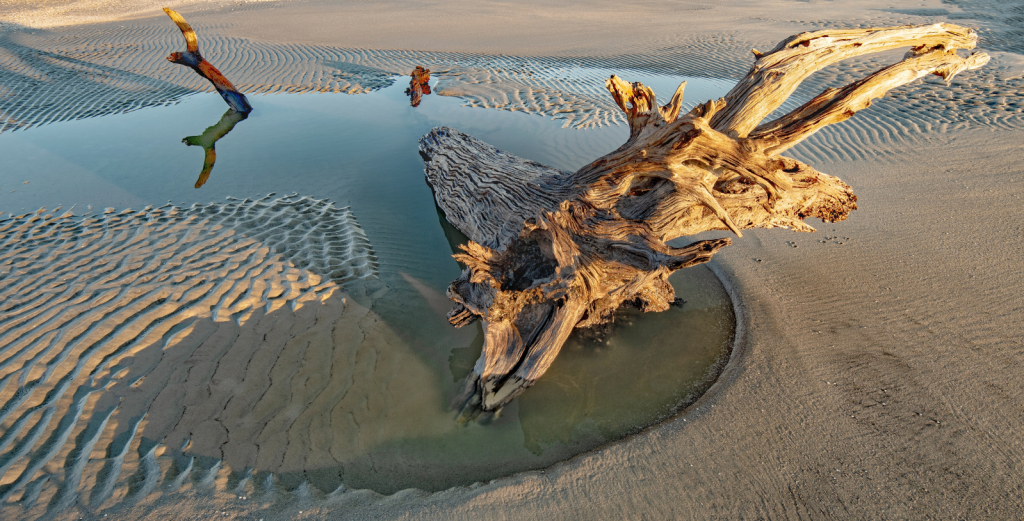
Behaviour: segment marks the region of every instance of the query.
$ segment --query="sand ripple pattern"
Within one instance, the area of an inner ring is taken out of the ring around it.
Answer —
[[[309,45],[276,44],[218,35],[221,27],[193,24],[201,38],[201,50],[242,90],[248,93],[312,92],[367,93],[393,84],[396,75],[405,75],[417,65],[428,66],[439,81],[435,93],[463,98],[468,106],[523,111],[563,120],[566,126],[582,128],[610,124],[625,124],[625,120],[604,89],[605,74],[599,68],[629,69],[670,76],[686,75],[719,78],[739,77],[750,65],[734,59],[709,64],[707,57],[725,48],[738,52],[737,44],[727,37],[658,44],[652,53],[605,57],[526,57],[437,52],[348,49]],[[182,46],[181,36],[173,27],[155,26],[130,26],[116,31],[84,29],[74,34],[9,32],[0,34],[0,95],[0,127],[0,131],[174,103],[189,93],[213,91],[211,85],[187,69],[167,63],[164,57]]]
[[[0,518],[18,517],[44,497],[40,513],[60,511],[77,504],[103,505],[109,498],[142,498],[155,489],[161,475],[162,444],[139,436],[146,423],[148,403],[133,403],[128,392],[145,387],[144,382],[159,365],[155,362],[167,355],[166,349],[195,336],[196,327],[239,326],[282,308],[288,312],[337,295],[339,283],[375,277],[376,258],[351,212],[324,201],[293,196],[274,199],[269,196],[258,200],[240,200],[181,208],[173,206],[86,216],[40,212],[0,219],[0,462]],[[175,468],[174,474],[203,482],[216,475],[217,461]]]
[[[438,81],[437,94],[460,97],[467,106],[525,112],[562,120],[566,126],[579,128],[626,123],[602,86],[608,70],[617,71],[627,79],[631,70],[655,75],[739,79],[753,63],[749,48],[764,48],[772,42],[745,42],[729,35],[681,38],[670,42],[645,42],[643,51],[619,56],[565,57],[530,57],[437,52],[347,49],[322,46],[278,44],[221,36],[222,27],[197,25],[203,50],[242,90],[250,93],[311,92],[363,93],[386,87],[417,65],[429,67]],[[0,34],[0,132],[53,122],[123,112],[147,106],[171,104],[191,93],[212,90],[206,81],[184,68],[167,63],[163,57],[181,46],[181,37],[173,27],[142,25],[119,29],[85,30],[74,34],[9,32]],[[1018,128],[1024,124],[1024,88],[1019,51],[1001,44],[1003,31],[984,28],[982,42],[998,49],[990,66],[958,77],[950,87],[936,81],[920,83],[898,91],[844,124],[830,127],[793,150],[796,156],[811,161],[837,161],[856,157],[886,155],[920,137],[949,129],[989,127]],[[864,59],[814,75],[784,108],[791,108],[827,87],[849,84],[888,62],[877,59]],[[877,25],[927,21],[917,14],[888,14],[870,23]],[[688,104],[706,101],[687,98]],[[825,22],[807,22],[821,27]]]

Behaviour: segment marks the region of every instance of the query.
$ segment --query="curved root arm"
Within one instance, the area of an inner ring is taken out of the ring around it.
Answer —
[[[880,98],[891,89],[904,85],[930,74],[940,76],[947,81],[960,72],[981,67],[990,59],[985,53],[977,53],[965,58],[959,57],[955,52],[939,47],[929,49],[915,49],[909,52],[903,61],[878,71],[859,81],[840,89],[828,89],[792,112],[754,129],[750,135],[752,139],[772,141],[765,149],[766,153],[777,154],[795,145],[821,128],[847,119],[857,112],[870,106],[872,99]]]
[[[809,75],[829,65],[854,57],[894,49],[909,47],[929,49],[940,48],[954,53],[958,49],[973,49],[977,42],[977,34],[971,29],[944,23],[927,26],[845,30],[826,30],[795,35],[779,43],[775,49],[763,54],[756,52],[757,60],[748,74],[724,97],[728,106],[712,120],[712,126],[722,132],[744,138],[769,114],[781,105]]]
[[[420,141],[427,179],[449,221],[473,240],[455,257],[467,267],[447,292],[456,304],[448,319],[458,327],[480,318],[485,328],[485,347],[458,405],[469,416],[497,410],[528,387],[548,369],[572,329],[610,322],[621,304],[632,303],[647,311],[664,311],[676,297],[666,278],[674,271],[708,261],[729,239],[698,241],[684,248],[670,248],[665,241],[710,230],[730,230],[739,236],[744,228],[786,227],[797,231],[813,231],[803,220],[813,216],[828,222],[841,221],[858,206],[850,186],[795,160],[777,155],[823,127],[850,117],[889,90],[931,73],[946,78],[987,63],[984,53],[961,59],[955,50],[973,47],[977,36],[970,30],[947,24],[929,26],[806,33],[792,37],[759,58],[751,71],[723,100],[709,101],[680,116],[684,83],[666,106],[658,106],[652,89],[611,76],[605,85],[630,122],[630,137],[624,145],[572,174],[512,156],[449,128],[434,129]],[[903,60],[842,89],[830,89],[790,113],[758,127],[762,119],[780,105],[809,73],[845,58],[905,46],[914,47]]]

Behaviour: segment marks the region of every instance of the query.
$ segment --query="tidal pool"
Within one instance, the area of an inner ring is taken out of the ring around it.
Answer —
[[[95,509],[155,493],[208,485],[242,492],[257,487],[330,490],[367,488],[386,494],[411,487],[432,491],[544,467],[625,436],[673,414],[705,392],[729,357],[735,326],[730,299],[717,279],[705,266],[683,270],[670,280],[686,304],[659,314],[624,310],[606,336],[574,334],[543,379],[489,423],[457,423],[449,405],[483,345],[479,324],[455,331],[446,321],[445,287],[461,270],[450,254],[463,237],[440,216],[423,176],[417,140],[434,126],[451,126],[509,152],[570,171],[619,146],[629,134],[625,126],[575,130],[537,115],[462,107],[458,98],[429,95],[415,108],[403,93],[407,80],[399,77],[391,86],[366,95],[313,94],[251,96],[255,110],[246,120],[231,117],[216,94],[198,94],[174,105],[0,133],[0,211],[0,298],[0,495],[5,503],[59,510],[79,501]],[[723,94],[729,84],[700,81],[702,98]]]

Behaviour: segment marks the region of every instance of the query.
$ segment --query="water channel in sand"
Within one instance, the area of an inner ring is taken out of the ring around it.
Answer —
[[[342,485],[388,493],[411,487],[434,491],[546,466],[621,437],[668,416],[703,393],[728,359],[735,324],[728,296],[710,270],[700,266],[676,274],[671,280],[685,304],[660,314],[625,310],[606,338],[573,335],[546,376],[489,424],[457,424],[448,403],[479,355],[483,337],[478,324],[458,331],[447,325],[445,287],[461,270],[450,254],[462,237],[440,217],[424,179],[416,143],[432,126],[448,125],[526,158],[570,171],[619,146],[629,134],[623,126],[574,131],[537,115],[462,107],[458,99],[432,95],[410,108],[401,77],[391,86],[366,95],[284,94],[250,97],[256,110],[245,120],[222,118],[225,107],[216,94],[194,95],[177,104],[36,127],[0,135],[0,211],[0,292],[0,494],[4,501],[62,509],[79,500],[94,508],[192,484],[243,488],[249,483],[309,484],[326,493]],[[726,83],[698,81],[686,99],[698,103],[725,92]],[[679,78],[666,78],[658,99],[667,99]]]

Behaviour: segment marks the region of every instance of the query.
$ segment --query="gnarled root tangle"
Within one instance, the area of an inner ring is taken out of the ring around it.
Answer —
[[[548,369],[572,329],[606,323],[622,303],[634,303],[647,311],[664,311],[676,297],[666,278],[675,270],[709,261],[730,239],[703,240],[678,249],[665,242],[709,230],[729,230],[742,238],[742,229],[784,227],[797,231],[814,231],[802,220],[813,216],[829,223],[844,220],[858,200],[848,185],[799,161],[778,155],[827,125],[843,121],[892,89],[932,73],[947,79],[964,70],[980,67],[989,60],[983,52],[961,58],[956,50],[974,48],[978,36],[972,30],[944,23],[927,26],[811,32],[789,37],[768,53],[755,52],[756,62],[748,74],[722,99],[707,102],[680,117],[685,82],[666,105],[658,107],[652,89],[612,77],[605,84],[629,122],[631,136],[623,146],[570,174],[507,154],[448,127],[434,129],[420,141],[426,176],[447,219],[472,240],[456,258],[467,267],[449,287],[448,296],[456,303],[448,318],[457,328],[480,318],[485,332],[485,345],[458,406],[466,417],[496,411],[532,384]],[[828,89],[794,111],[762,124],[812,72],[849,57],[910,46],[904,59],[841,89]]]

